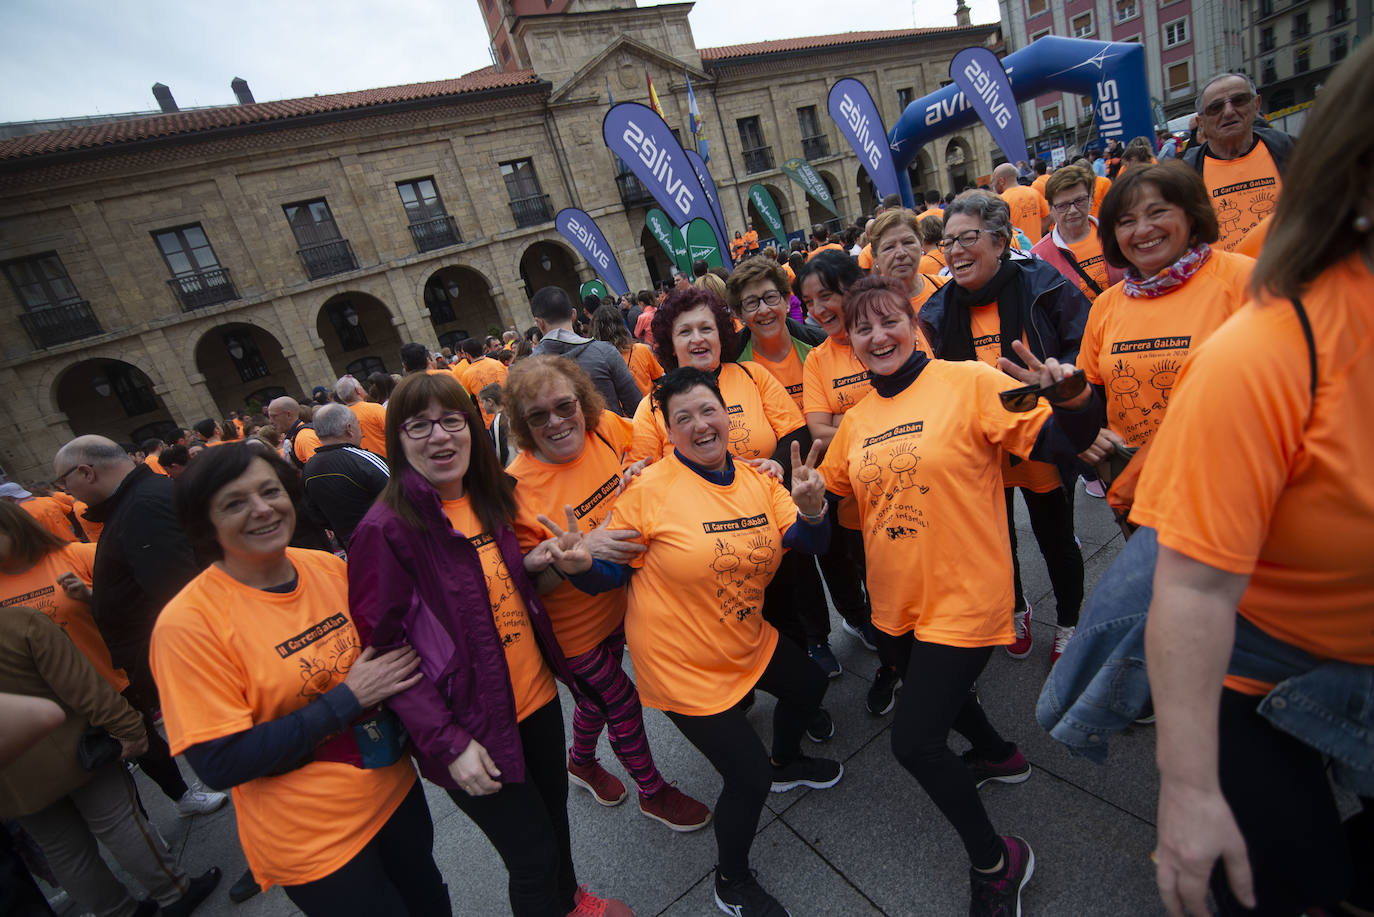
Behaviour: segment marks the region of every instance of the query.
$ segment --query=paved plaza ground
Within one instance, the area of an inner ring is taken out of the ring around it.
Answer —
[[[808,746],[806,752],[840,758],[846,767],[843,781],[828,791],[799,790],[769,796],[752,855],[761,882],[798,917],[813,915],[963,915],[968,907],[967,865],[956,834],[889,750],[890,717],[872,718],[863,707],[877,657],[841,631],[833,614],[832,646],[846,670],[832,682],[825,701],[836,722],[836,736],[824,746]],[[1072,757],[1035,724],[1033,707],[1048,669],[1055,611],[1047,573],[1020,505],[1018,535],[1025,589],[1034,606],[1034,653],[1020,662],[997,650],[980,684],[980,695],[995,726],[1021,747],[1034,769],[1031,779],[1019,785],[988,784],[981,792],[997,830],[1024,836],[1036,852],[1037,870],[1022,899],[1025,915],[1162,915],[1149,856],[1154,844],[1155,776],[1153,727],[1135,727],[1114,741],[1106,767]],[[607,810],[574,786],[568,803],[578,878],[598,894],[620,897],[641,917],[702,917],[718,913],[712,900],[713,836],[710,829],[679,835],[640,815],[632,799]],[[156,787],[139,775],[151,814],[192,874],[219,864],[226,879],[196,914],[206,917],[275,917],[299,913],[278,888],[237,906],[228,900],[228,886],[244,869],[232,808],[192,819],[178,819]],[[448,882],[455,915],[508,914],[505,873],[491,846],[440,790],[426,786],[436,829],[435,857]],[[663,774],[684,791],[710,804],[720,789],[718,776],[661,713],[644,711],[653,751]],[[1087,497],[1078,489],[1078,526],[1091,590],[1123,542],[1104,503]],[[749,717],[767,739],[773,700],[763,694]],[[629,784],[602,736],[601,761]],[[572,705],[563,695],[569,733]]]

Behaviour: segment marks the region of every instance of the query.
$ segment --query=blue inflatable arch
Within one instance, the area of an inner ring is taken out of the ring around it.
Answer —
[[[1002,60],[1017,103],[1051,92],[1065,91],[1094,97],[1094,116],[1101,139],[1128,139],[1139,136],[1153,137],[1154,130],[1146,74],[1144,46],[1133,42],[1106,42],[1046,35]],[[953,83],[910,103],[888,136],[902,193],[908,207],[914,204],[907,171],[925,142],[980,121],[978,113]]]

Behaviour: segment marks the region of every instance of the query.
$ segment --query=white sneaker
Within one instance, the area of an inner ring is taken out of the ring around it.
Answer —
[[[1075,631],[1075,626],[1059,626],[1056,630],[1053,648],[1051,654],[1051,663],[1052,667],[1057,662],[1069,643],[1073,636]]]
[[[187,817],[214,812],[223,806],[227,801],[228,797],[226,793],[204,790],[197,784],[190,787],[182,797],[174,803],[177,814],[181,817]]]

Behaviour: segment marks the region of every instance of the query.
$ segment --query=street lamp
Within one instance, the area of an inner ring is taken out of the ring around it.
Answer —
[[[551,270],[552,264],[551,260],[547,253],[542,256],[540,263],[542,268],[545,272],[549,272]]]
[[[359,317],[355,309],[349,303],[342,312],[342,316],[350,326],[357,327],[359,323]]]
[[[102,397],[107,397],[111,394],[112,388],[109,380],[103,373],[92,378],[91,383],[93,388],[98,396]]]

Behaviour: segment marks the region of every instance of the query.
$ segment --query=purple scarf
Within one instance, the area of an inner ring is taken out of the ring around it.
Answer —
[[[1139,273],[1133,266],[1126,268],[1124,282],[1124,292],[1130,298],[1152,298],[1166,295],[1185,283],[1200,270],[1210,257],[1211,249],[1207,243],[1200,243],[1196,246],[1191,248],[1168,268],[1149,278],[1142,279]]]

